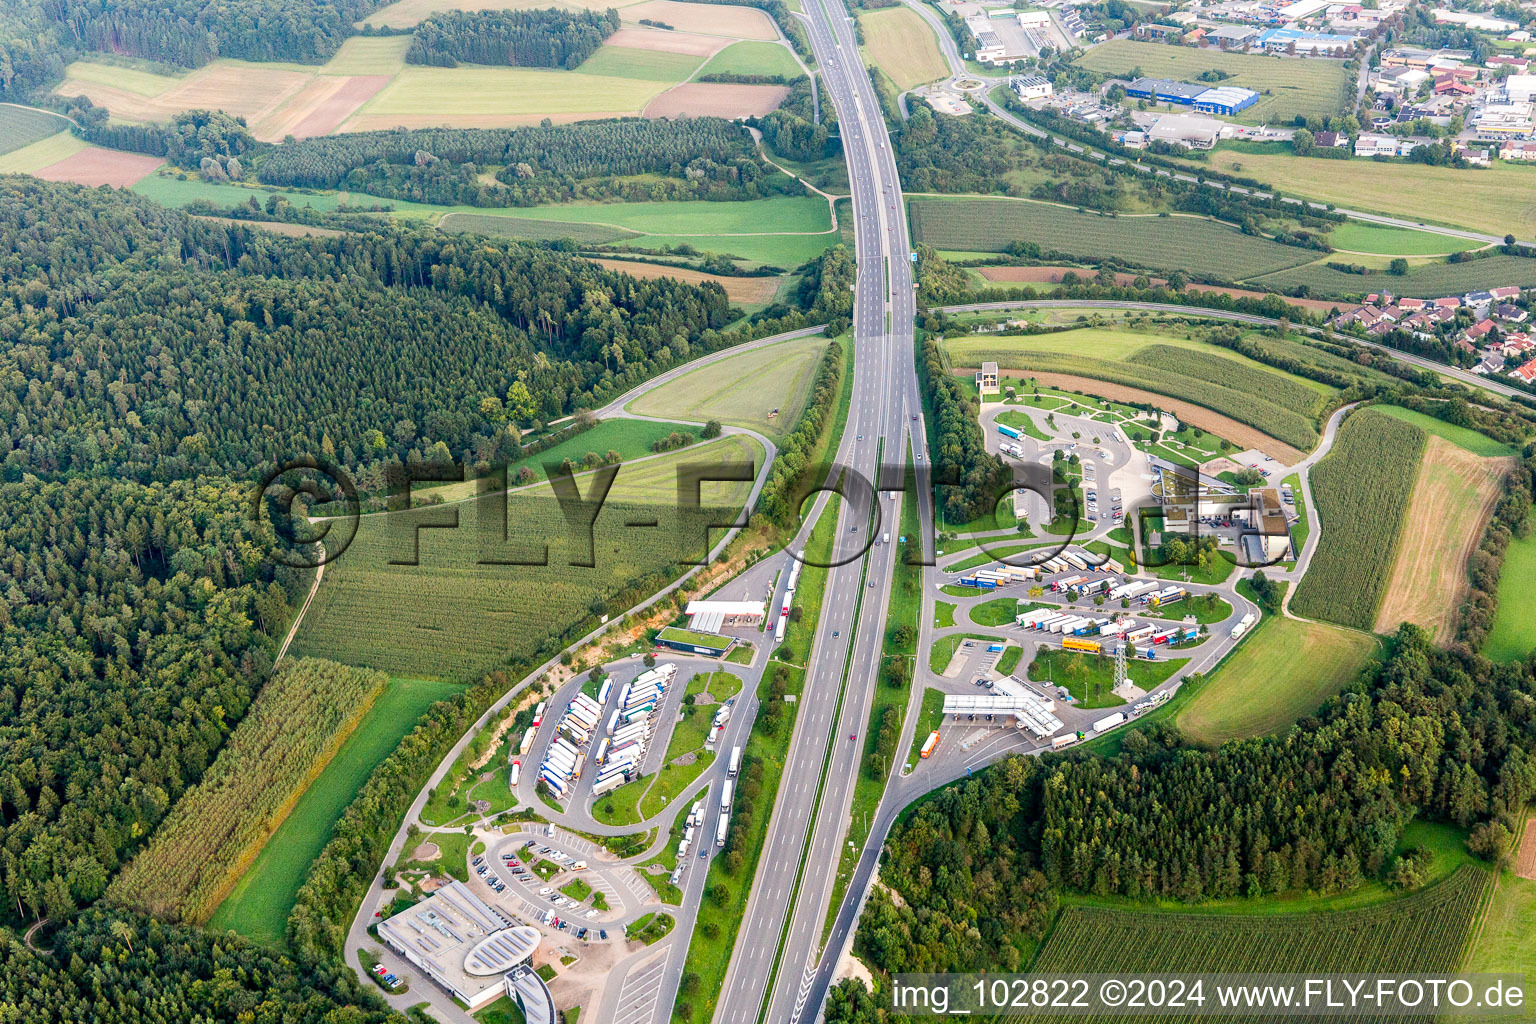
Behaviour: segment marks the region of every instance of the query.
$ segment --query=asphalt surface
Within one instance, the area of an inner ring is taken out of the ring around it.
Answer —
[[[752,891],[715,1016],[726,1024],[797,1021],[814,1017],[821,1001],[812,999],[814,965],[844,839],[880,655],[895,545],[879,544],[829,573],[817,632],[784,772]],[[915,306],[910,246],[895,163],[878,102],[863,67],[852,23],[841,4],[806,0],[806,22],[827,98],[837,111],[853,201],[857,272],[854,301],[855,370],[851,405],[837,460],[876,481],[877,458],[898,465],[904,460],[909,424],[920,470],[926,465],[912,328]],[[837,527],[838,541],[858,547],[899,524],[901,498],[880,497],[880,522],[871,524],[867,501],[845,500]]]

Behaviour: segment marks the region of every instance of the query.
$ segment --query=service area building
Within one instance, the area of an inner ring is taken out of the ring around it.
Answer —
[[[379,939],[474,1011],[507,993],[506,975],[530,960],[539,945],[540,933],[531,926],[517,925],[482,900],[465,884],[456,880],[440,888],[424,900],[382,921],[378,926]]]

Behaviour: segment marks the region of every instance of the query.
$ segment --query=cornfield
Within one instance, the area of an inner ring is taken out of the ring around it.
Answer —
[[[1427,435],[1418,426],[1366,409],[1349,417],[1340,428],[1333,450],[1312,471],[1312,489],[1321,526],[1320,544],[1290,604],[1295,614],[1368,630],[1372,629],[1385,592]],[[1423,523],[1414,528],[1437,529],[1441,524]]]
[[[314,659],[284,662],[260,693],[199,784],[182,794],[147,846],[110,885],[107,896],[114,902],[180,921],[202,922],[214,911],[300,797],[363,718],[388,683],[387,675]]]
[[[1483,869],[1465,864],[1448,878],[1416,892],[1365,908],[1327,912],[1252,914],[1176,913],[1072,906],[1064,909],[1032,968],[1034,974],[1070,974],[1131,972],[1166,973],[1455,973],[1460,963],[1462,949],[1489,877]],[[1142,1024],[1175,1019],[1172,1014],[1125,1017]],[[1007,1021],[1058,1020],[1063,1018],[1009,1017]],[[1096,1015],[1095,1020],[1107,1023],[1121,1018]],[[1200,1019],[1181,1015],[1180,1021]]]

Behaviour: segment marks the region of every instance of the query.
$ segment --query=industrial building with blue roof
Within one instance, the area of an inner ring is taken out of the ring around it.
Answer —
[[[1126,93],[1130,96],[1192,107],[1202,112],[1226,115],[1233,115],[1255,104],[1260,96],[1254,90],[1233,86],[1214,87],[1166,79],[1138,78],[1126,86]]]

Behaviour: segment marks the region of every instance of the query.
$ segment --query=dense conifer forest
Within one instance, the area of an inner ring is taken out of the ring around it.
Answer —
[[[519,66],[574,69],[591,56],[620,25],[618,12],[611,8],[604,11],[568,11],[551,8],[543,10],[448,11],[426,19],[416,27],[405,59],[410,63],[447,67],[465,63],[494,66]]]
[[[0,394],[0,476],[114,475],[139,480],[175,480],[206,472],[241,476],[304,452],[324,453],[358,476],[372,474],[385,460],[489,460],[517,441],[517,431],[598,403],[664,368],[723,343],[719,331],[732,317],[724,292],[714,282],[695,287],[664,278],[640,280],[546,248],[389,228],[338,237],[294,239],[169,212],[130,193],[94,191],[18,177],[0,179],[0,244],[10,255],[0,271],[6,334],[24,341],[0,354],[9,385]]]
[[[432,203],[524,207],[577,199],[619,198],[628,201],[671,199],[748,199],[777,194],[803,194],[799,182],[762,161],[745,127],[723,118],[701,117],[675,120],[630,118],[508,129],[432,129],[355,133],[304,140],[270,150],[258,164],[262,182],[269,185],[357,190],[384,197]],[[496,180],[488,184],[479,177],[482,167],[496,172]],[[640,175],[655,176],[650,180],[629,183],[621,179]]]

